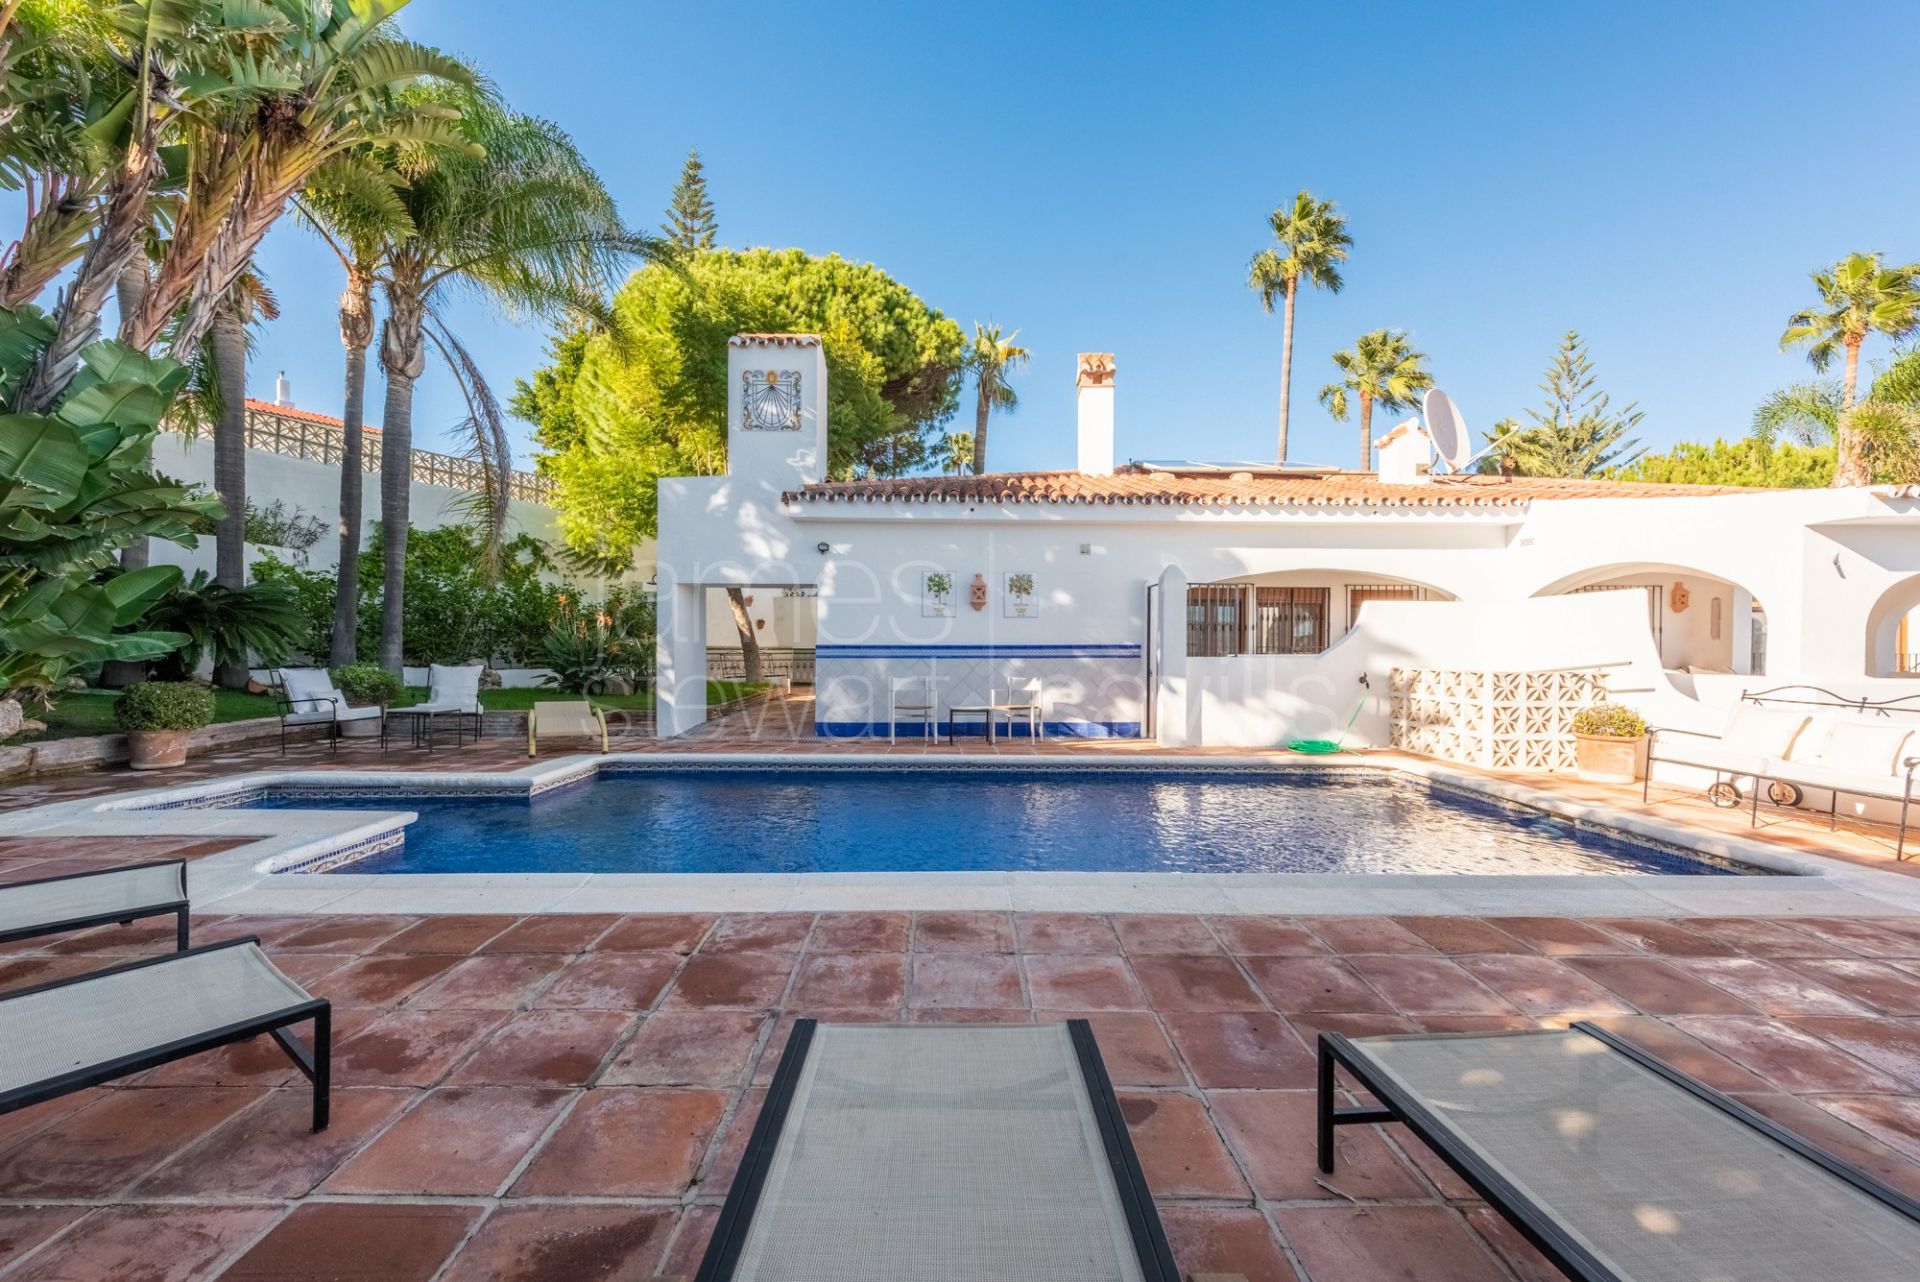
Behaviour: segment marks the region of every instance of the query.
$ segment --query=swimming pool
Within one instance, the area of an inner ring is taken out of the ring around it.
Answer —
[[[242,801],[248,808],[416,811],[403,844],[336,867],[343,873],[536,873],[1079,872],[1741,875],[1762,870],[1691,855],[1384,773],[967,769],[713,769],[604,771],[599,778],[532,797],[408,797],[403,790],[348,796],[276,791]]]

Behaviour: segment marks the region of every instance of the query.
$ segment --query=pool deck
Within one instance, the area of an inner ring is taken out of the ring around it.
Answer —
[[[194,923],[196,943],[253,933],[291,976],[336,1005],[334,1125],[318,1137],[305,1130],[305,1085],[270,1044],[247,1043],[0,1117],[0,1282],[310,1282],[356,1276],[391,1282],[570,1282],[692,1276],[793,1018],[954,1023],[1090,1018],[1183,1272],[1241,1274],[1250,1282],[1547,1282],[1558,1275],[1398,1126],[1346,1128],[1335,1176],[1312,1166],[1313,1038],[1327,1028],[1352,1034],[1555,1026],[1591,1017],[1911,1195],[1920,1197],[1920,917],[1904,907],[1911,872],[1894,864],[1880,833],[1779,816],[1753,837],[1741,816],[1683,797],[1640,808],[1637,791],[1468,772],[1485,781],[1686,828],[1695,840],[1758,841],[1777,858],[1819,861],[1827,878],[1652,878],[1761,888],[1744,908],[1708,911],[1669,901],[1666,888],[1615,902],[1606,877],[1533,879],[1526,912],[1385,886],[1375,908],[1295,883],[1264,909],[1239,891],[1199,912],[1095,912],[1069,901],[973,910],[945,902],[940,877],[917,876],[918,900],[902,909],[628,912],[623,898],[584,913],[496,898],[481,912],[455,887],[422,886],[417,908],[365,899],[270,911],[251,880]],[[0,883],[150,857],[190,858],[196,889],[252,861],[249,834],[167,830],[233,812],[125,812],[119,833],[28,832],[28,811],[285,769],[504,772],[525,768],[524,744],[492,739],[431,755],[363,747],[221,754],[157,779],[118,770],[7,786]],[[1160,750],[1124,742],[875,747],[797,741],[763,719],[665,745],[635,733],[619,750],[934,759],[1144,760]],[[0,946],[0,992],[168,949],[171,928],[146,924]],[[1419,767],[1413,760],[1368,753],[1365,764]],[[1780,902],[1782,884],[1828,904]]]

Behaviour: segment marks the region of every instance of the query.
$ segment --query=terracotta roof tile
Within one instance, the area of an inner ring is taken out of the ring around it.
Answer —
[[[344,427],[342,419],[311,411],[294,408],[252,398],[247,398],[244,406],[249,410],[297,420],[317,423],[337,427]],[[364,429],[368,433],[378,434],[381,428],[367,424]]]
[[[808,348],[820,346],[822,340],[818,335],[791,333],[741,333],[733,336],[728,340],[729,346],[745,346],[757,343],[780,347],[790,346],[800,348]]]
[[[1132,469],[1104,478],[1066,471],[905,478],[817,484],[787,494],[788,499],[809,502],[919,502],[1291,507],[1514,507],[1541,500],[1687,497],[1755,493],[1742,488],[1550,478],[1506,478],[1476,475],[1438,477],[1421,484],[1384,484],[1370,473],[1193,475]]]

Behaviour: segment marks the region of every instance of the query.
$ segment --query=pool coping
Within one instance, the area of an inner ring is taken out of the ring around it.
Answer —
[[[1020,760],[956,757],[923,762],[864,752],[809,759],[780,753],[644,753],[571,756],[498,772],[341,770],[266,771],[33,807],[10,815],[10,836],[247,838],[246,844],[192,862],[189,881],[196,910],[222,913],[321,914],[974,909],[1241,914],[1534,915],[1559,917],[1712,916],[1843,916],[1920,914],[1920,879],[1574,798],[1420,759],[1291,762],[1268,757],[1147,754],[1125,757]],[[533,795],[595,778],[604,767],[664,770],[730,766],[803,771],[900,770],[1058,772],[1326,773],[1352,771],[1409,776],[1447,790],[1544,813],[1566,821],[1791,875],[1768,877],[1709,877],[1650,874],[1505,874],[1008,872],[766,873],[483,873],[306,875],[312,871],[394,845],[415,811],[378,809],[318,811],[206,808],[206,803],[279,786],[341,792]]]

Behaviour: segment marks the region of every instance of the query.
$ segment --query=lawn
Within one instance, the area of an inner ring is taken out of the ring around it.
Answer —
[[[88,691],[61,696],[52,711],[27,709],[29,716],[47,723],[45,732],[26,733],[5,741],[9,745],[113,733],[117,731],[112,714],[115,692]],[[279,715],[280,706],[272,696],[238,691],[215,690],[217,723]],[[487,690],[482,693],[483,706],[491,711],[526,711],[536,702],[581,697],[545,687]],[[594,705],[610,710],[645,710],[655,706],[652,690],[629,695],[592,695]],[[726,702],[763,688],[738,681],[707,681],[709,705]],[[403,707],[426,700],[426,688],[409,688],[395,707]]]

